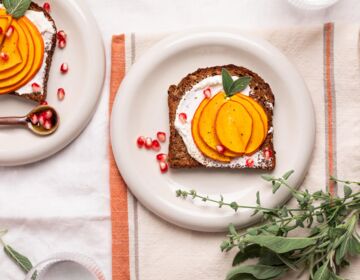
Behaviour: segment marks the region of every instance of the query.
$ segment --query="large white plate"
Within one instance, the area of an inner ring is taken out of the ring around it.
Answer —
[[[59,151],[77,137],[86,126],[94,113],[100,96],[105,74],[105,56],[101,36],[95,21],[87,6],[86,1],[62,0],[60,1],[51,1],[51,14],[55,20],[59,30],[64,29],[68,35],[68,44],[64,50],[56,49],[50,75],[47,101],[59,112],[61,120],[59,130],[53,135],[49,137],[37,137],[30,132],[20,128],[10,128],[0,127],[0,166],[18,165],[38,161]],[[19,115],[24,115],[36,105],[13,96],[0,95],[0,116]],[[57,90],[60,86],[66,89],[66,97],[62,102],[57,100]],[[67,75],[61,75],[59,69],[62,62],[68,62],[70,70]],[[43,1],[35,1],[42,6]]]
[[[290,169],[296,170],[289,183],[299,185],[307,171],[315,139],[315,124],[313,108],[307,87],[298,72],[276,48],[262,40],[245,36],[233,31],[195,31],[174,35],[160,42],[139,59],[127,75],[118,92],[113,110],[111,128],[112,144],[117,164],[130,189],[143,205],[166,220],[186,228],[204,231],[224,231],[230,222],[242,227],[257,221],[259,217],[251,217],[253,211],[242,210],[235,214],[231,209],[219,209],[214,205],[175,198],[175,190],[179,188],[194,189],[203,194],[216,195],[222,194],[226,201],[236,201],[243,205],[255,205],[256,192],[260,191],[262,204],[267,207],[273,207],[285,202],[289,197],[288,190],[282,189],[274,196],[270,186],[259,177],[264,172],[231,170],[207,170],[203,168],[195,170],[172,170],[164,175],[160,174],[153,152],[137,149],[136,140],[139,135],[153,136],[159,130],[169,131],[167,99],[167,90],[170,84],[177,83],[186,75],[200,67],[219,65],[231,63],[248,67],[262,76],[271,86],[276,98],[274,121],[274,138],[277,155],[277,166],[274,174],[279,175]],[[162,150],[167,153],[167,146]]]

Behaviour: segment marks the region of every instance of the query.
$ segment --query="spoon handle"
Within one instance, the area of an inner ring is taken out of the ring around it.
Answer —
[[[27,117],[0,117],[0,125],[23,125],[27,123],[26,118]]]

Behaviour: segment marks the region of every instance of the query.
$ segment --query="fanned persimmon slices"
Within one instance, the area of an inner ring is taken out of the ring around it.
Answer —
[[[28,11],[22,16],[18,18],[14,18],[7,13],[4,6],[0,6],[0,27],[3,31],[0,37],[0,94],[11,94],[32,100],[40,102],[46,99],[47,91],[47,83],[53,55],[56,44],[56,26],[54,21],[48,13],[35,3],[31,3]]]

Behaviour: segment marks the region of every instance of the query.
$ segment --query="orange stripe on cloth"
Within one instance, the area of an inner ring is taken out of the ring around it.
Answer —
[[[127,189],[126,185],[117,168],[110,145],[110,151],[109,155],[110,165],[110,182],[111,204],[112,237],[112,280],[125,280],[130,279],[129,254],[129,235],[128,212]],[[110,88],[110,114],[118,88],[125,75],[125,35],[119,35],[117,36],[113,36],[112,45],[112,52],[111,56],[112,62]]]
[[[325,110],[326,118],[326,147],[326,163],[327,161],[326,171],[327,177],[332,176],[336,176],[336,162],[335,139],[336,131],[335,127],[336,123],[335,104],[334,69],[333,45],[334,39],[334,23],[328,23],[324,25],[324,68],[325,72],[324,76],[325,80],[325,102],[326,106]],[[334,181],[328,180],[328,189],[330,193],[335,195],[337,192],[336,185]]]

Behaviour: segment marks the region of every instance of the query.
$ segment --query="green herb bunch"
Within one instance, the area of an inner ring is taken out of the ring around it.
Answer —
[[[279,279],[290,270],[298,271],[299,275],[308,269],[311,280],[339,280],[343,279],[340,274],[342,268],[349,265],[349,257],[360,255],[360,237],[357,231],[360,209],[360,192],[353,192],[352,186],[360,186],[360,182],[343,181],[335,178],[330,179],[344,186],[344,197],[334,197],[330,193],[321,191],[311,193],[307,190],[301,191],[294,188],[288,184],[288,179],[294,171],[289,171],[279,178],[267,175],[261,177],[271,183],[274,194],[282,187],[288,188],[298,205],[292,208],[286,206],[270,209],[261,206],[259,193],[257,193],[257,206],[242,206],[235,202],[225,202],[222,196],[218,200],[197,194],[195,190],[190,191],[178,190],[176,193],[178,197],[197,199],[217,203],[219,207],[230,207],[236,211],[241,208],[247,208],[254,209],[254,214],[262,213],[262,223],[243,232],[239,232],[231,223],[227,238],[221,245],[221,250],[227,252],[235,248],[239,250],[233,261],[233,267],[227,275],[226,280],[273,279]],[[257,258],[257,263],[251,265],[243,264],[247,259]],[[296,236],[296,230],[303,227],[304,236]]]

